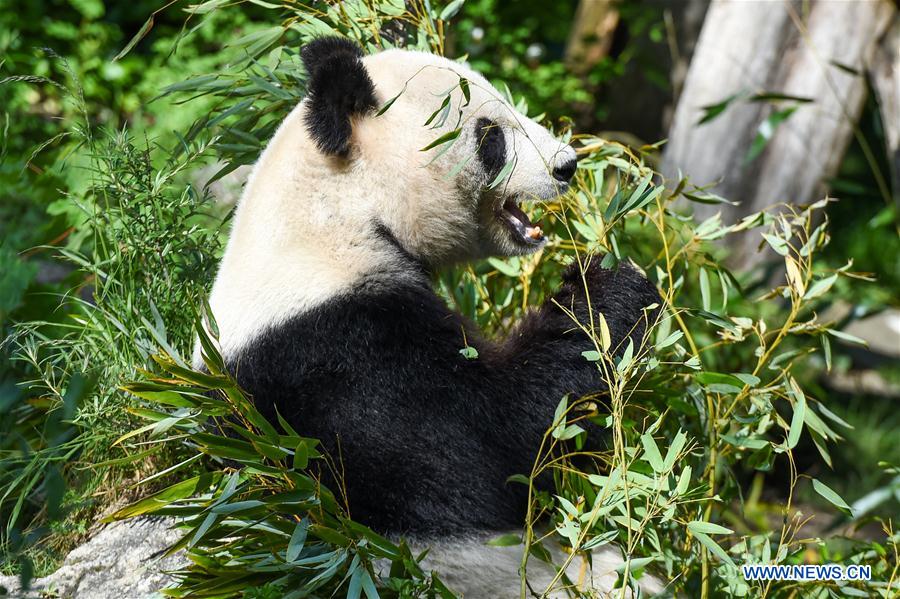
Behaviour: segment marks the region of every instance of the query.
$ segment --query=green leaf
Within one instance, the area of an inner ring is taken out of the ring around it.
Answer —
[[[521,535],[517,533],[508,533],[496,537],[486,542],[486,544],[491,546],[502,547],[520,545],[522,542]]]
[[[687,524],[688,529],[693,533],[716,534],[733,534],[734,531],[714,523],[703,521],[692,521]]]
[[[364,567],[362,570],[363,573],[361,577],[362,587],[367,599],[379,599],[379,594],[376,588],[370,573]]]
[[[296,470],[303,470],[307,468],[309,460],[309,448],[306,441],[301,441],[296,447],[294,451],[293,462],[293,468]]]
[[[575,228],[583,237],[589,241],[597,241],[599,237],[595,229],[590,226],[584,222],[578,221],[573,221],[572,223]]]
[[[754,375],[746,373],[734,373],[733,377],[734,376],[744,383],[746,385],[750,387],[755,387],[761,382],[760,378]]]
[[[791,95],[777,92],[763,92],[765,93],[754,94],[748,98],[748,102],[768,102],[789,101],[797,103],[811,103],[815,101],[814,98]]]
[[[778,126],[789,118],[796,110],[799,106],[792,106],[785,109],[775,111],[759,125],[756,135],[747,154],[745,161],[750,162],[756,159],[763,151],[773,136]]]
[[[622,374],[630,367],[633,360],[634,344],[633,339],[629,336],[627,346],[616,366],[616,369],[619,374]]]
[[[504,166],[494,179],[488,184],[487,188],[491,190],[505,180],[512,171],[517,161],[517,157],[514,155]]]
[[[113,61],[118,61],[126,55],[147,35],[154,25],[155,12],[153,13],[142,26],[139,30],[126,45],[113,59]]]
[[[868,343],[864,340],[860,338],[842,331],[832,329],[828,329],[828,333],[833,336],[853,344],[864,346],[868,347]]]
[[[683,449],[687,442],[687,435],[680,428],[669,447],[666,454],[663,465],[663,471],[667,472],[672,470],[679,455]]]
[[[739,393],[745,384],[743,380],[734,375],[714,372],[700,372],[695,375],[695,379],[706,387],[709,391],[714,392],[728,394]]]
[[[439,108],[432,113],[426,121],[423,126],[427,126],[431,124],[434,119],[442,112],[444,113],[434,128],[438,128],[442,126],[446,120],[446,117],[449,113],[451,98],[449,94],[443,98],[444,99]]]
[[[443,180],[450,181],[456,178],[459,174],[469,163],[472,159],[476,157],[476,154],[470,154],[465,157],[459,161],[444,175]]]
[[[599,327],[601,346],[602,350],[605,352],[609,351],[611,344],[611,335],[605,316],[600,312],[598,311],[594,313],[596,322]]]
[[[491,257],[486,260],[491,266],[503,274],[510,277],[518,277],[521,273],[519,262],[510,260],[511,261],[504,260],[497,258]]]
[[[642,558],[633,558],[627,562],[623,562],[615,568],[615,571],[623,574],[627,566],[629,571],[633,572],[653,562],[658,558],[654,557],[644,557]]]
[[[562,429],[566,423],[566,416],[568,408],[568,395],[565,395],[559,402],[555,410],[553,424],[557,428]]]
[[[512,482],[522,484],[526,486],[530,486],[531,482],[528,477],[522,474],[516,474],[509,476],[506,480],[507,483]]]
[[[724,204],[735,206],[739,205],[741,203],[735,201],[731,201],[712,193],[705,191],[695,191],[687,192],[683,191],[681,195],[688,200],[693,202],[711,205]]]
[[[479,356],[478,352],[476,348],[469,346],[460,349],[459,353],[468,360],[476,360]]]
[[[679,477],[674,493],[675,496],[683,496],[688,490],[692,473],[692,469],[690,465],[686,465],[683,469]]]
[[[551,436],[563,441],[573,438],[582,433],[585,432],[583,428],[576,424],[571,424],[560,430],[560,427],[555,428]]]
[[[444,134],[440,136],[419,151],[427,151],[445,143],[450,142],[458,138],[461,132],[461,128],[457,128]]]
[[[771,247],[779,254],[786,257],[789,251],[789,246],[787,241],[781,238],[771,234],[763,233],[762,236]]]
[[[350,568],[350,577],[347,590],[346,599],[358,599],[361,597],[362,587],[362,583],[361,576],[365,569],[359,562],[359,554],[354,559]]]
[[[307,537],[309,522],[307,518],[304,518],[296,525],[289,541],[286,553],[286,561],[291,562],[295,561],[299,556],[304,546]]]
[[[697,126],[704,124],[711,121],[716,118],[727,109],[727,107],[735,101],[743,96],[743,91],[732,95],[717,103],[706,105],[701,107],[704,113],[703,117],[697,122]]]
[[[216,522],[218,515],[214,512],[209,512],[206,516],[200,526],[196,530],[187,546],[189,547],[194,547]]]
[[[594,350],[581,351],[581,355],[588,361],[592,362],[596,362],[601,359],[601,355],[598,351]]]
[[[827,334],[818,335],[823,349],[824,358],[827,372],[831,372],[832,366],[832,351],[830,339],[828,338]]]
[[[814,490],[821,496],[837,507],[849,514],[851,511],[850,506],[832,489],[814,477],[812,483]]]
[[[801,393],[795,396],[796,401],[794,405],[794,410],[787,439],[787,447],[792,450],[799,441],[802,432],[807,406],[805,396]]]
[[[841,594],[845,596],[856,597],[860,597],[864,599],[870,599],[874,596],[871,592],[846,585],[845,586],[839,587]]]
[[[704,268],[700,268],[699,277],[699,281],[703,308],[706,312],[711,310],[710,285],[707,270]]]
[[[463,105],[466,106],[470,103],[471,99],[470,85],[467,79],[463,77],[459,77],[459,86],[462,93],[465,101]]]
[[[665,463],[651,434],[646,433],[641,436],[641,442],[644,449],[644,453],[643,457],[651,466],[656,473],[666,472]]]
[[[101,521],[109,522],[153,512],[162,507],[166,506],[172,502],[205,492],[222,477],[220,473],[206,473],[172,485],[148,497],[119,510]]]
[[[391,98],[386,101],[378,110],[375,115],[376,117],[380,116],[385,113],[406,90],[407,86],[405,84],[400,92]]]
[[[655,345],[655,350],[658,351],[675,343],[683,337],[684,333],[680,330],[676,330],[670,334],[664,339]]]
[[[726,434],[720,435],[720,439],[736,447],[754,449],[760,449],[769,445],[769,442],[761,438],[748,436],[741,436]]]
[[[608,222],[611,222],[619,211],[619,207],[625,195],[625,190],[619,188],[610,200],[603,214],[603,219]]]
[[[712,553],[724,562],[734,567],[736,566],[733,561],[727,553],[710,537],[706,534],[698,531],[699,532],[692,532],[693,536]]]
[[[854,427],[848,423],[843,419],[826,407],[824,404],[820,403],[818,406],[823,415],[830,419],[837,424],[844,427],[848,429],[854,429]]]
[[[770,471],[773,463],[774,458],[773,447],[771,443],[767,443],[762,447],[753,451],[753,452],[746,460],[747,465],[751,468],[761,471],[766,472]]]
[[[442,10],[438,18],[443,21],[447,21],[457,14],[457,13],[463,5],[465,0],[453,0]]]
[[[252,510],[266,505],[266,503],[258,500],[247,500],[231,503],[225,503],[217,505],[211,510],[212,513],[219,514],[232,514],[244,511]]]
[[[308,532],[325,542],[341,547],[349,547],[352,543],[351,539],[345,535],[333,529],[326,526],[315,524],[310,524],[308,527]]]

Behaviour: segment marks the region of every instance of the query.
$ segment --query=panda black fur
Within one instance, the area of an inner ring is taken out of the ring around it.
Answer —
[[[302,434],[318,438],[334,457],[339,455],[351,516],[383,533],[430,541],[471,538],[489,531],[521,528],[525,511],[524,487],[506,483],[509,475],[529,473],[543,436],[563,395],[579,397],[606,389],[596,367],[580,355],[594,346],[559,306],[565,306],[586,323],[589,307],[604,314],[615,347],[630,336],[639,347],[652,312],[644,308],[660,301],[655,287],[633,268],[600,269],[598,257],[589,260],[583,277],[577,264],[568,268],[557,294],[522,319],[504,341],[486,340],[472,323],[448,308],[431,287],[429,270],[450,263],[484,256],[526,254],[544,246],[519,205],[528,200],[549,199],[565,191],[575,168],[575,152],[508,105],[484,79],[463,65],[426,54],[393,50],[364,58],[353,43],[325,37],[306,45],[301,54],[309,75],[308,96],[284,122],[255,167],[238,207],[230,239],[210,300],[227,366],[264,414],[274,420],[276,410]],[[421,126],[460,75],[469,80],[471,97],[468,104],[458,90],[453,96],[462,133],[449,151],[420,152],[430,141],[457,125],[453,118],[437,129]],[[488,591],[450,576],[471,597],[507,596],[500,590]],[[487,188],[512,158],[516,164],[500,186]],[[446,176],[467,154],[475,154],[451,181]],[[459,350],[467,345],[478,350],[477,359],[466,359]],[[379,117],[373,112],[396,95],[395,104]]]

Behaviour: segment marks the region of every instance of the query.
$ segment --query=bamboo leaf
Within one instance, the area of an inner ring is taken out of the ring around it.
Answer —
[[[494,179],[487,185],[488,189],[493,189],[507,178],[514,168],[517,160],[516,156],[512,156],[514,157],[508,161]]]
[[[792,256],[786,256],[785,262],[786,264],[787,279],[791,287],[798,297],[802,297],[806,294],[805,285],[799,266]]]
[[[595,313],[596,322],[599,326],[600,332],[601,347],[604,352],[608,352],[611,346],[611,334],[606,320],[603,314],[599,311]]]
[[[663,463],[663,467],[662,471],[667,472],[671,471],[675,464],[676,460],[683,449],[687,442],[687,435],[680,428],[668,449]]]
[[[704,533],[698,531],[696,532],[692,532],[693,536],[713,554],[715,555],[724,562],[734,567],[736,566],[730,557],[714,540]]]
[[[716,534],[733,534],[734,531],[714,523],[703,521],[692,521],[687,524],[688,529],[693,533]]]
[[[152,513],[157,509],[165,506],[174,501],[186,498],[199,493],[205,492],[221,478],[221,473],[205,473],[174,484],[146,498],[119,510],[101,521],[109,522],[148,513]]]
[[[699,277],[699,281],[703,308],[706,312],[711,310],[710,287],[707,270],[704,268],[700,268]]]
[[[424,152],[446,143],[451,142],[459,137],[462,130],[458,128],[444,134],[440,136],[419,151]]]
[[[448,4],[446,5],[439,15],[439,19],[443,21],[447,21],[457,14],[460,9],[463,5],[465,0],[453,0]]]
[[[848,342],[852,344],[864,346],[868,347],[868,343],[864,340],[858,337],[845,332],[833,329],[828,329],[828,334],[840,339]]]
[[[666,471],[665,464],[654,439],[650,434],[645,433],[641,437],[641,442],[644,449],[644,458],[651,466],[656,473],[661,473]]]
[[[288,544],[286,551],[286,561],[291,562],[295,561],[299,556],[304,546],[307,536],[309,521],[306,517],[296,525]]]
[[[522,542],[520,533],[508,533],[495,537],[487,542],[486,544],[490,546],[501,547],[513,546],[520,545]]]
[[[814,490],[821,496],[827,500],[833,505],[849,514],[851,510],[850,506],[846,503],[842,497],[829,487],[814,477],[812,483]]]
[[[807,407],[805,397],[802,393],[795,397],[796,401],[794,405],[794,410],[787,439],[787,447],[792,450],[799,441],[802,431]]]

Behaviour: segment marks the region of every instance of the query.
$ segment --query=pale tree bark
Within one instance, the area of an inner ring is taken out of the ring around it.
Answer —
[[[871,65],[879,39],[897,16],[896,7],[887,0],[783,0],[779,2],[716,0],[710,5],[675,113],[663,159],[663,173],[674,180],[681,171],[695,184],[715,184],[714,192],[741,203],[739,207],[695,205],[694,213],[703,218],[720,209],[726,222],[774,204],[809,202],[825,193],[824,183],[835,174],[851,138],[866,97],[865,70]],[[748,160],[748,152],[761,127],[778,107],[768,102],[735,101],[717,118],[698,127],[705,106],[717,104],[735,93],[775,92],[814,99],[811,103],[798,105],[796,112],[774,129],[764,151],[755,160]]]
[[[613,38],[613,34],[619,22],[619,15],[616,4],[616,0],[581,0],[578,5],[565,52],[565,61],[568,67],[574,72],[580,74],[586,73],[598,62],[609,53]]]
[[[895,203],[900,204],[900,18],[895,18],[892,26],[882,39],[877,48],[870,75],[878,102],[886,139],[886,150],[889,158]]]

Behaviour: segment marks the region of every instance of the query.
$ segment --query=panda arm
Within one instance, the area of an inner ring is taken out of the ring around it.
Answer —
[[[633,267],[624,264],[615,270],[601,268],[597,257],[589,263],[583,274],[576,264],[565,271],[561,288],[538,309],[526,314],[504,341],[486,349],[483,366],[491,388],[484,408],[494,430],[503,431],[507,438],[519,438],[525,446],[533,447],[552,422],[554,409],[563,396],[569,394],[574,400],[586,395],[605,392],[608,386],[596,364],[585,359],[581,352],[595,349],[595,344],[573,319],[573,315],[586,326],[589,321],[589,301],[596,325],[601,312],[609,329],[613,353],[621,353],[631,337],[636,354],[641,347],[648,323],[654,323],[660,309],[646,309],[661,302],[655,286]]]
[[[589,261],[583,272],[576,264],[569,266],[564,274],[562,287],[536,310],[526,314],[500,346],[500,360],[510,366],[550,367],[561,376],[572,379],[570,393],[583,393],[607,388],[605,382],[600,379],[596,364],[587,361],[581,352],[595,349],[595,343],[583,329],[590,329],[591,317],[598,338],[601,314],[609,330],[612,352],[620,355],[631,338],[636,352],[641,348],[648,325],[654,323],[659,312],[660,297],[655,287],[632,266],[623,264],[615,270],[600,268],[598,257]]]

